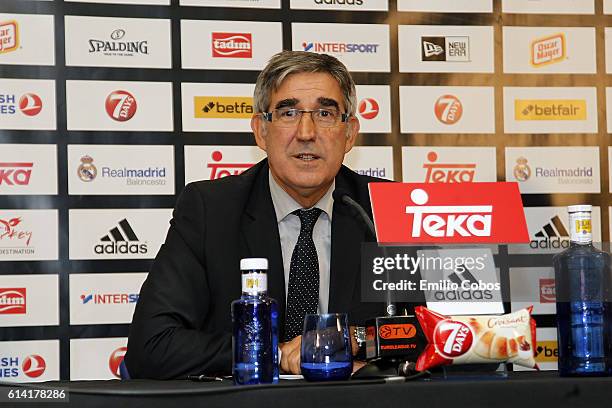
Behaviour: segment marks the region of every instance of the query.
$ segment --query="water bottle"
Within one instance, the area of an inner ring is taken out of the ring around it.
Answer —
[[[570,231],[570,247],[553,258],[555,273],[559,362],[559,372],[561,376],[586,376],[609,375],[612,371],[612,305],[610,301],[610,257],[608,253],[600,251],[592,245],[591,220],[591,205],[586,205],[568,206]]]
[[[240,265],[242,276],[242,294],[241,298],[232,302],[231,309],[233,328],[232,346],[233,352],[233,376],[235,384],[248,384],[277,383],[279,378],[278,357],[278,306],[275,300],[267,296],[267,277],[268,261],[264,258],[246,258],[241,260]]]

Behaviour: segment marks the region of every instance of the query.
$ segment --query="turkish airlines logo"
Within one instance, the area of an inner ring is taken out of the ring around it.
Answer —
[[[46,363],[44,359],[39,355],[28,355],[24,360],[22,366],[22,370],[24,374],[28,377],[33,378],[37,378],[41,376],[44,372],[46,368]]]
[[[213,180],[233,175],[238,175],[242,173],[255,164],[256,163],[232,163],[222,162],[223,158],[223,155],[221,151],[214,151],[211,156],[213,163],[209,163],[207,166],[211,172],[209,178]]]
[[[0,314],[26,314],[26,288],[0,288]]]
[[[539,278],[540,299],[540,303],[556,303],[556,295],[555,278]]]
[[[494,182],[485,183],[370,183],[369,187],[378,242],[395,244],[412,243],[527,243],[529,239],[520,193],[516,183]]]
[[[437,119],[442,123],[448,125],[452,125],[456,123],[461,119],[463,111],[463,107],[460,101],[457,97],[453,95],[448,94],[440,97],[436,100],[434,107],[434,112]]]
[[[13,163],[0,162],[0,186],[5,185],[13,186],[14,185],[24,186],[29,185],[33,164],[33,162],[11,162]]]
[[[35,116],[39,114],[43,107],[41,98],[37,95],[33,93],[25,93],[20,99],[19,104],[19,108],[22,113],[27,116]]]
[[[560,33],[555,35],[534,40],[531,44],[531,63],[533,67],[538,67],[562,61],[566,58],[566,42],[564,34]]]
[[[378,104],[376,100],[372,98],[365,98],[360,101],[358,108],[358,111],[361,117],[367,120],[373,119],[377,117],[380,109]]]
[[[219,58],[252,58],[252,33],[224,33],[212,32],[212,56]]]
[[[117,90],[108,95],[105,102],[106,113],[114,120],[121,122],[124,122],[129,120],[136,114],[137,104],[135,97],[129,92],[122,90]]]
[[[0,23],[0,54],[3,53],[14,51],[19,48],[19,38],[18,23],[15,21],[9,21]]]
[[[432,151],[428,153],[427,157],[428,163],[422,164],[426,171],[425,183],[453,183],[472,182],[475,174],[476,164],[474,163],[467,163],[463,164],[457,163],[436,163],[438,157],[437,153]]]
[[[124,357],[127,351],[127,347],[121,347],[114,350],[110,355],[108,365],[111,372],[116,378],[121,378],[120,366],[124,359]]]
[[[433,337],[433,342],[437,351],[444,357],[452,359],[456,358],[466,353],[472,345],[474,336],[468,325],[462,322],[447,320],[439,322],[434,330]]]

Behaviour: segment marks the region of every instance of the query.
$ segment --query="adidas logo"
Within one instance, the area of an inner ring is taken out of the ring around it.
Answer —
[[[95,245],[94,250],[95,254],[146,254],[148,250],[146,242],[144,243],[140,243],[138,238],[127,219],[124,219],[119,222],[117,226],[111,229],[107,235],[103,236],[100,240],[102,243]]]
[[[468,282],[468,284],[479,284],[479,282],[464,264],[458,264],[455,270],[464,272],[454,272],[449,275],[447,279],[458,286],[460,288],[456,290],[448,290],[436,291],[433,298],[437,301],[468,301],[475,300],[480,301],[485,300],[491,300],[493,296],[490,290],[480,290],[462,289],[462,282]]]
[[[559,216],[554,216],[549,223],[545,224],[540,231],[535,234],[535,239],[531,240],[529,245],[533,249],[561,249],[568,248],[570,244],[569,239],[569,234]]]

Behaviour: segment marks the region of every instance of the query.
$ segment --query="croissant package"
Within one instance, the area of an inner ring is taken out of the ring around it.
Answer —
[[[416,369],[422,371],[440,365],[507,362],[533,368],[538,368],[535,359],[536,334],[536,323],[531,317],[532,306],[506,315],[444,316],[421,306],[415,307],[415,313],[427,340],[428,344],[417,360]]]

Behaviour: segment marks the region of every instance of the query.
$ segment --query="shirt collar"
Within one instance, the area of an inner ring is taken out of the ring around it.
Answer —
[[[303,208],[303,207],[292,198],[276,181],[269,170],[269,183],[270,191],[276,215],[277,222],[281,222],[285,218],[294,211]],[[333,209],[333,192],[335,188],[335,179],[325,195],[313,206],[322,210],[328,217],[331,221]]]

